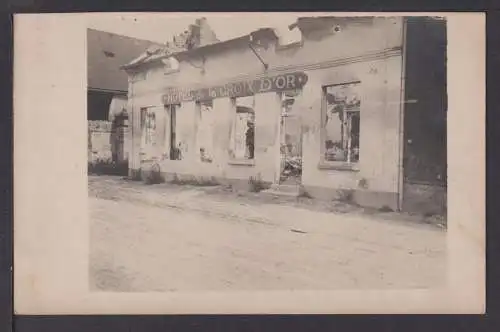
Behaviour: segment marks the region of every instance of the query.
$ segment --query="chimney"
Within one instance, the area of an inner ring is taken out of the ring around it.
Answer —
[[[202,18],[196,20],[196,24],[199,28],[199,46],[203,46],[217,42],[218,40],[214,31],[210,27],[206,18],[202,17]]]
[[[189,27],[189,36],[187,42],[187,48],[190,49],[196,48],[200,46],[200,27],[196,24],[191,24]]]

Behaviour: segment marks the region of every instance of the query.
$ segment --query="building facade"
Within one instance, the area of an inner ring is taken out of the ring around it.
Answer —
[[[413,102],[406,99],[405,88],[407,19],[401,17],[320,17],[300,19],[289,28],[301,30],[301,41],[283,46],[273,29],[261,29],[243,37],[222,42],[216,41],[173,53],[165,49],[146,55],[124,67],[129,75],[128,108],[131,114],[129,170],[131,176],[146,175],[153,166],[167,179],[171,177],[209,178],[243,188],[256,181],[275,186],[295,186],[310,196],[325,199],[348,199],[360,205],[401,210],[404,205],[405,177],[405,107]]]

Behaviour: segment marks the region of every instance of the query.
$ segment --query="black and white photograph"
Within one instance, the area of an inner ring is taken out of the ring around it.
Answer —
[[[90,286],[95,291],[140,292],[148,291],[367,288],[431,288],[443,285],[446,269],[446,125],[447,103],[446,80],[446,19],[437,17],[353,17],[284,15],[289,22],[287,27],[229,25],[242,33],[235,37],[227,33],[228,23],[216,16],[186,21],[185,30],[167,29],[163,35],[151,35],[148,40],[90,28],[87,33],[90,231]]]
[[[59,140],[70,140],[70,135],[86,137],[86,144],[74,144],[73,154],[86,157],[86,166],[68,166],[61,176],[68,177],[79,169],[84,179],[86,194],[78,208],[83,223],[72,230],[73,239],[81,234],[81,240],[66,249],[78,252],[78,291],[101,299],[103,309],[106,297],[145,294],[175,298],[179,294],[276,294],[280,292],[417,292],[407,301],[419,306],[427,294],[441,294],[450,287],[451,269],[450,252],[452,217],[458,215],[450,210],[449,173],[453,171],[449,157],[451,114],[455,105],[450,96],[450,76],[449,19],[447,15],[305,13],[217,13],[112,13],[90,16],[80,27],[85,53],[78,56],[80,83],[65,88],[78,90],[82,97],[77,101],[67,97],[66,113],[77,114],[71,107],[86,111],[74,118],[58,119],[74,123]],[[463,159],[477,161],[473,134],[464,131],[464,139],[454,140]],[[32,274],[24,281],[35,293],[37,282]],[[65,234],[50,234],[52,242]],[[482,294],[479,283],[476,292],[480,302]],[[376,294],[365,298],[373,305]],[[63,55],[52,60],[55,67]],[[481,228],[483,215],[476,216]],[[65,295],[52,295],[54,301]],[[344,304],[353,309],[354,301]],[[482,272],[471,265],[469,270]]]

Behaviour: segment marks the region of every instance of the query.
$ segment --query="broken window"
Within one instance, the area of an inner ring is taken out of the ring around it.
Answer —
[[[197,103],[198,117],[197,140],[197,144],[200,161],[210,163],[213,161],[213,155],[214,151],[213,144],[213,128],[214,124],[213,105],[213,101],[206,101]]]
[[[296,109],[293,107],[297,93],[293,92],[287,92],[282,95],[282,109],[280,126],[281,125],[280,131],[281,135],[281,152],[290,157],[300,157],[302,153],[301,148],[302,143],[301,140],[301,122]]]
[[[231,157],[235,159],[246,159],[250,160],[254,159],[255,147],[255,113],[254,109],[255,101],[254,96],[235,98],[234,101],[236,112],[236,118],[234,126],[233,144],[233,148]]]
[[[155,145],[155,140],[156,120],[156,116],[154,112],[149,111],[147,114],[146,121],[146,144],[151,145]]]
[[[359,89],[360,85],[358,81],[357,83],[352,83],[328,86],[323,88],[326,108],[324,114],[324,161],[337,161],[351,163],[359,162],[360,132],[360,98]]]
[[[166,105],[168,129],[167,142],[166,146],[168,147],[168,156],[170,160],[182,160],[182,151],[181,146],[179,142],[177,142],[177,110],[180,105]]]
[[[149,151],[149,147],[150,148],[156,145],[155,137],[156,131],[156,115],[153,108],[141,108],[141,130],[142,134],[141,141],[143,150]]]
[[[297,111],[297,107],[294,107],[296,99],[295,99],[299,92],[292,91],[288,91],[282,94],[282,106],[280,126],[280,159],[281,165],[280,182],[283,183],[295,184],[300,183],[300,180],[302,172],[302,131],[300,117]]]

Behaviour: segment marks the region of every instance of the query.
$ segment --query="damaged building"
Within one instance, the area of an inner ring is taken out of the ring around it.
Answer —
[[[207,178],[244,189],[257,180],[271,192],[295,194],[305,193],[319,199],[346,199],[363,206],[430,213],[442,213],[446,207],[446,24],[443,19],[391,17],[308,17],[299,19],[288,28],[300,35],[296,41],[284,44],[282,36],[272,28],[263,28],[241,37],[219,42],[206,19],[199,19],[182,34],[166,45],[150,49],[138,58],[122,67],[129,74],[128,109],[131,116],[129,172],[132,177],[144,177],[154,168],[167,180],[173,178]]]

